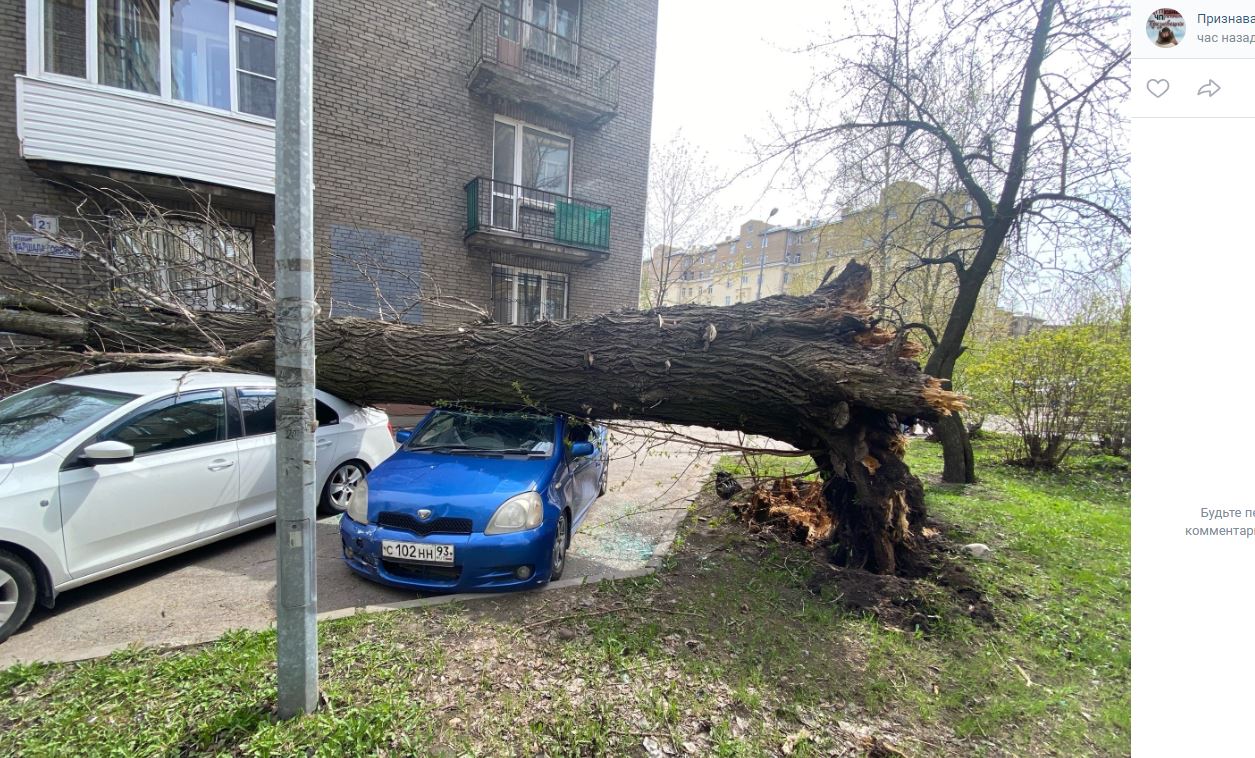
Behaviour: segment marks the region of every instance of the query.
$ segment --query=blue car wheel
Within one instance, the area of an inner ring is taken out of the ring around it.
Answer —
[[[565,568],[565,561],[569,532],[567,515],[564,510],[561,515],[557,526],[551,560],[550,580],[554,581],[560,579]]]

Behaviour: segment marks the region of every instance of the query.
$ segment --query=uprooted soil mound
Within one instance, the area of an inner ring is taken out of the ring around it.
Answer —
[[[732,495],[728,503],[753,532],[767,532],[781,540],[803,544],[815,556],[817,569],[806,585],[811,592],[853,610],[871,613],[888,626],[926,633],[949,614],[962,614],[983,623],[996,624],[993,607],[961,561],[962,550],[945,536],[947,526],[930,518],[921,531],[921,542],[903,576],[883,575],[833,564],[830,550],[837,525],[822,495],[822,482],[782,477],[755,483]]]
[[[811,546],[821,545],[831,541],[836,531],[836,522],[824,503],[821,482],[787,478],[778,478],[749,489],[748,497],[733,502],[735,507],[741,511],[743,517],[752,522],[776,528],[793,540]]]

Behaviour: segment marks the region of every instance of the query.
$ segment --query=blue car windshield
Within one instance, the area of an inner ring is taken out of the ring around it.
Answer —
[[[547,456],[554,450],[555,420],[553,416],[516,412],[479,412],[435,410],[429,419],[406,444],[404,449],[416,451],[516,454]]]
[[[136,395],[56,383],[49,383],[9,397],[0,402],[0,464],[28,460],[46,452],[122,405],[134,399]]]

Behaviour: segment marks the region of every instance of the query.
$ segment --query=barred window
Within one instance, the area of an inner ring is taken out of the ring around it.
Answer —
[[[194,310],[217,311],[245,310],[251,307],[252,299],[243,289],[254,267],[253,231],[194,221],[155,217],[140,219],[119,217],[113,222],[113,245],[121,278],[120,288],[133,290],[127,298],[135,298],[134,289],[143,288],[161,296],[175,299]]]
[[[564,320],[567,316],[568,279],[566,274],[540,270],[494,265],[492,276],[493,319],[499,323],[512,324],[523,324],[544,320]]]

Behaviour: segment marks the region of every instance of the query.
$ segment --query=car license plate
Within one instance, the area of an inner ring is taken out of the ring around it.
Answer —
[[[452,564],[454,560],[454,546],[447,544],[435,544],[382,540],[382,554],[384,558],[395,560],[431,563]]]

